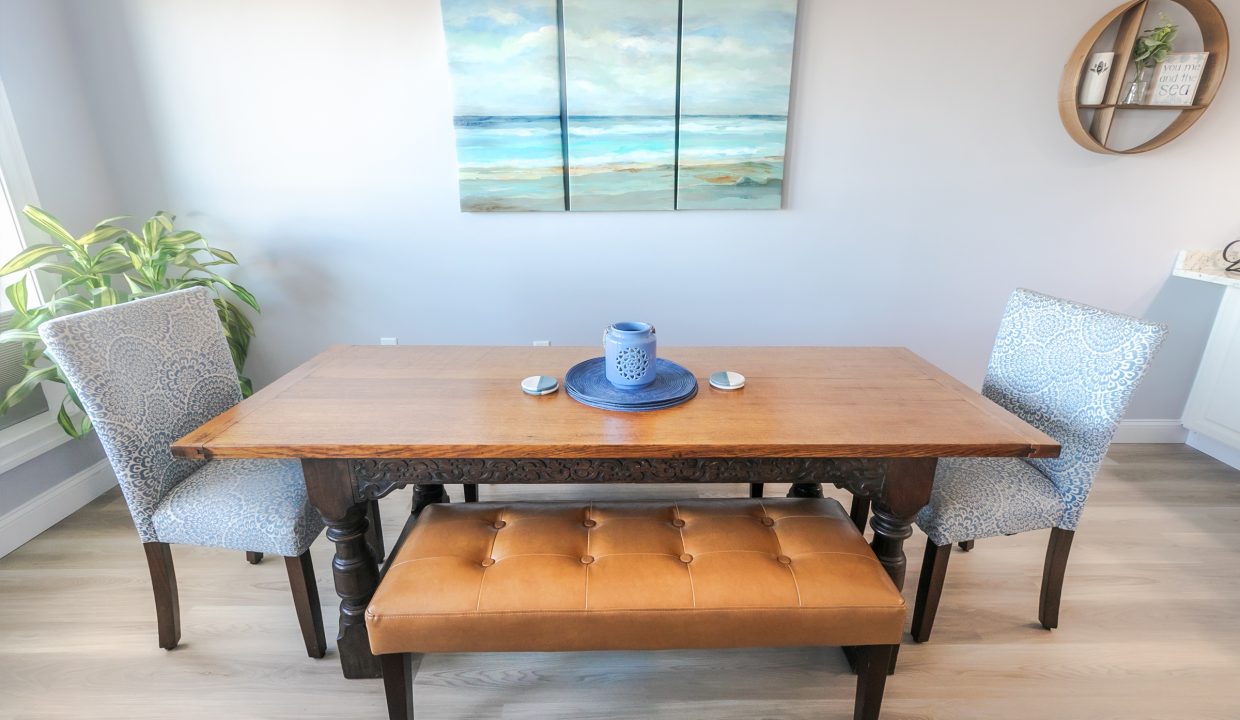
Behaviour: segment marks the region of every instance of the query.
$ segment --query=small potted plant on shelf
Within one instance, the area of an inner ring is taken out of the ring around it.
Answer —
[[[57,417],[60,426],[73,438],[87,434],[92,426],[84,413],[69,413],[69,402],[81,410],[81,402],[43,346],[37,331],[39,324],[56,317],[200,285],[216,292],[215,303],[245,395],[251,393],[251,383],[242,373],[254,327],[231,298],[236,298],[257,312],[260,305],[247,289],[213,271],[216,266],[238,264],[233,253],[209,245],[199,232],[174,229],[175,217],[161,210],[145,222],[137,233],[118,224],[124,217],[106,219],[81,237],[74,237],[56,218],[36,207],[26,206],[23,211],[30,223],[49,236],[53,242],[30,245],[0,268],[0,276],[21,275],[4,289],[14,314],[9,329],[0,334],[0,343],[22,343],[25,377],[10,387],[0,402],[1,415],[28,396],[42,382],[65,383],[66,393]],[[54,278],[42,304],[33,306],[27,282],[33,270]]]
[[[1135,74],[1122,103],[1132,105],[1142,104],[1148,92],[1151,69],[1163,61],[1174,49],[1172,44],[1178,32],[1178,26],[1170,21],[1165,14],[1160,14],[1160,25],[1144,32],[1135,40],[1132,57]]]

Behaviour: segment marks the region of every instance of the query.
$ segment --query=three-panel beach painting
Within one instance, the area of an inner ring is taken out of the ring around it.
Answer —
[[[797,0],[441,0],[454,88],[461,205],[463,211],[598,211],[702,209],[778,209],[782,203],[785,144]]]

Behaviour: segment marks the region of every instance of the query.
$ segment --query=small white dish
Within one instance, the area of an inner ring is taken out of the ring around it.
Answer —
[[[530,376],[523,380],[521,384],[521,388],[523,392],[529,395],[539,396],[552,394],[558,391],[559,387],[559,381],[553,376]]]
[[[720,371],[712,374],[709,379],[710,385],[715,388],[726,391],[731,391],[740,389],[744,387],[746,382],[745,376],[739,373],[731,371]]]

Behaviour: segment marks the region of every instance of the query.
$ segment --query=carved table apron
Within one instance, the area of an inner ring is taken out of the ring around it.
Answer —
[[[794,483],[793,496],[820,496],[822,483],[848,490],[858,499],[872,503],[872,547],[898,588],[903,587],[907,565],[902,543],[912,534],[911,525],[916,513],[929,502],[937,460],[933,458],[855,459],[808,458],[757,458],[749,459],[408,459],[302,460],[310,501],[322,514],[328,526],[327,537],[336,547],[332,573],[341,602],[338,646],[346,678],[380,677],[378,660],[371,654],[363,615],[380,578],[378,562],[367,541],[368,505],[398,488],[416,485],[415,513],[427,504],[447,501],[443,484],[689,483],[743,483],[756,487],[766,483]]]

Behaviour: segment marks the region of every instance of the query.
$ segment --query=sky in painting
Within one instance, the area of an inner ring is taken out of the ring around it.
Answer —
[[[794,43],[797,0],[684,0],[684,18],[682,49],[682,113],[701,115],[783,115],[787,113],[791,63]]]
[[[570,115],[604,116],[608,115],[671,116],[675,113],[678,0],[564,0],[565,41],[568,108]]]
[[[559,72],[556,0],[442,0],[441,4],[448,45],[448,54],[453,74],[456,115],[520,115],[543,116],[559,114]]]

